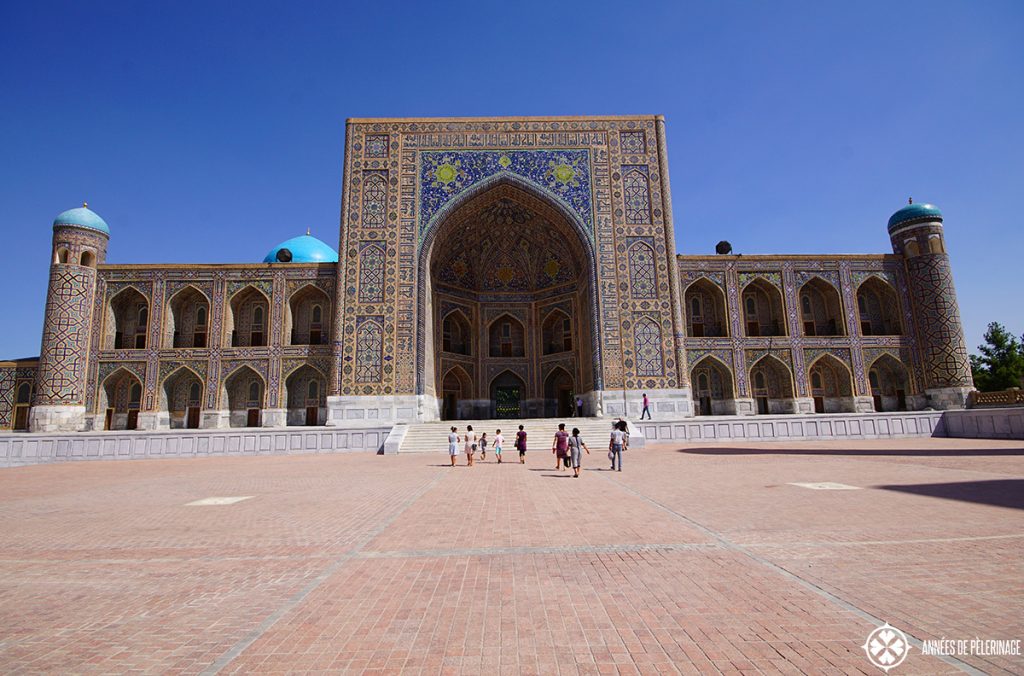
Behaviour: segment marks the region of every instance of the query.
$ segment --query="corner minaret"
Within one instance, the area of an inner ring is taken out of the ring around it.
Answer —
[[[969,391],[974,389],[970,365],[954,287],[951,267],[943,236],[943,218],[939,209],[932,204],[915,204],[911,198],[908,205],[893,214],[887,225],[894,253],[903,256],[923,370],[924,389],[930,406],[937,409],[964,408]]]
[[[104,263],[110,231],[106,223],[84,203],[82,207],[63,212],[54,219],[50,274],[38,371],[36,376],[35,397],[30,413],[29,427],[31,431],[48,432],[80,431],[85,427],[86,379],[94,301],[97,284],[97,265]]]

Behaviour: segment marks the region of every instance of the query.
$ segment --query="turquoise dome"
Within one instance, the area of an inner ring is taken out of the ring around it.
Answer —
[[[86,203],[81,207],[68,210],[63,212],[56,217],[53,222],[53,226],[69,226],[80,227],[95,230],[103,233],[109,235],[110,231],[108,226],[104,220],[97,214],[88,208]]]
[[[935,205],[924,203],[912,203],[905,206],[893,214],[888,221],[888,229],[890,233],[895,229],[902,225],[912,222],[924,222],[935,221],[942,222],[942,213]]]
[[[262,261],[266,263],[286,262],[301,263],[338,263],[338,253],[327,244],[313,236],[306,234],[282,242],[269,252]],[[283,253],[279,259],[279,253],[286,249],[291,255],[290,259]]]

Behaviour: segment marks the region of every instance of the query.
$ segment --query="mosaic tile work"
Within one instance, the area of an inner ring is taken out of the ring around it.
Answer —
[[[56,265],[51,268],[38,377],[34,405],[85,405],[85,373],[89,342],[89,331],[96,272],[92,269],[67,265]]]
[[[907,266],[920,335],[922,355],[928,387],[938,388],[949,387],[973,387],[973,382],[955,294],[949,257],[945,253],[921,255],[907,260]]]
[[[569,206],[580,218],[587,228],[592,230],[590,165],[587,151],[576,150],[538,151],[475,151],[421,152],[421,172],[420,237],[422,238],[432,219],[450,200],[467,188],[487,178],[504,173],[512,174],[528,180],[544,194]]]
[[[623,172],[624,202],[626,223],[633,224],[643,224],[650,222],[650,192],[646,166],[623,166]]]
[[[655,253],[652,238],[631,238],[627,250],[629,265],[631,297],[635,299],[648,299],[657,298],[658,291]]]

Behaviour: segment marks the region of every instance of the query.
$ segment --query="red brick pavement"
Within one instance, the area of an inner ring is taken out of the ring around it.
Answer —
[[[1024,522],[1020,508],[1024,450],[1019,443],[940,440],[883,441],[830,444],[658,447],[626,452],[624,473],[607,472],[600,452],[585,459],[587,470],[578,481],[550,468],[547,454],[534,453],[530,465],[484,463],[447,469],[447,457],[347,455],[74,463],[0,470],[0,670],[9,672],[148,673],[252,672],[445,673],[878,673],[859,648],[878,617],[920,638],[1024,638]],[[1022,657],[965,657],[950,664],[914,651],[892,674],[958,672],[962,663],[992,673],[1024,671]],[[184,503],[212,496],[254,496],[234,505],[186,507]],[[843,482],[863,490],[816,492],[790,482]]]

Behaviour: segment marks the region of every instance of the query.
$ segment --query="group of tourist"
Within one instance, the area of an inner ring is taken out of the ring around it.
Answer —
[[[479,451],[481,461],[485,461],[489,444],[493,449],[493,456],[497,459],[497,463],[502,464],[502,454],[505,441],[501,429],[497,429],[493,438],[489,440],[487,433],[483,432],[478,436],[471,425],[467,425],[465,433],[460,435],[457,426],[451,426],[448,438],[448,448],[451,466],[455,467],[461,444],[468,466],[473,466],[476,455]],[[565,423],[559,423],[553,438],[551,450],[556,459],[555,470],[573,469],[573,477],[578,479],[581,467],[582,453],[590,454],[590,450],[584,442],[578,428],[573,428],[571,434],[565,430]],[[611,470],[621,471],[623,452],[628,449],[629,434],[626,421],[618,419],[613,424],[608,446],[608,458],[611,463]],[[513,447],[517,451],[520,464],[526,464],[527,436],[524,425],[520,424],[515,436]]]

